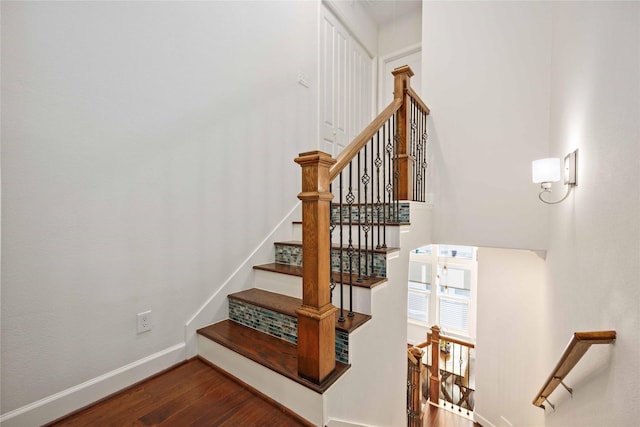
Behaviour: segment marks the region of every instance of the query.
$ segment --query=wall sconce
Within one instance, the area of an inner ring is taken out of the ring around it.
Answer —
[[[543,194],[547,193],[551,191],[552,183],[560,181],[561,176],[560,171],[560,158],[548,158],[536,160],[532,162],[532,179],[533,183],[540,183],[542,191],[539,194],[539,199],[543,202],[549,204],[556,204],[565,200],[571,191],[577,184],[577,149],[564,158],[563,182],[568,186],[566,194],[562,199],[555,201],[548,201],[543,198]]]

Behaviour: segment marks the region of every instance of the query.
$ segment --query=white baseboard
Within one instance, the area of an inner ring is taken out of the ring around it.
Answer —
[[[0,424],[4,427],[18,427],[42,425],[57,419],[106,397],[185,360],[185,344],[181,343],[166,349],[77,385],[4,414],[0,415]]]
[[[360,424],[353,423],[339,420],[332,419],[325,425],[328,427],[370,427],[372,426],[367,426]]]
[[[479,423],[480,424],[485,427],[494,427],[496,426],[477,412],[474,412],[473,415],[474,421]]]

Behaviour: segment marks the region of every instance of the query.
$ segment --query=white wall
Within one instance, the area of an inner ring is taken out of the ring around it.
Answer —
[[[2,414],[184,342],[184,323],[297,202],[300,169],[292,160],[298,153],[317,147],[317,32],[318,2],[140,2],[2,2],[2,248]],[[136,336],[136,312],[153,310],[153,331]],[[309,90],[295,82],[300,69],[311,79]]]
[[[502,418],[513,426],[540,426],[544,424],[544,413],[530,403],[549,373],[542,370],[543,345],[547,332],[541,326],[541,319],[547,314],[542,291],[544,280],[544,260],[537,254],[531,251],[507,249],[478,248],[478,277],[476,371],[475,411],[477,419],[483,425],[507,426]]]
[[[530,160],[547,156],[549,121],[550,4],[545,2],[423,2],[423,98],[431,109],[430,124],[430,193],[434,193],[434,242],[480,246],[542,249],[546,247],[546,209],[537,199],[537,187],[531,183]]]
[[[420,12],[399,15],[389,22],[378,27],[378,55],[382,57],[396,52],[407,47],[421,43],[422,37],[422,16]]]
[[[540,289],[523,300],[522,290],[510,295],[495,295],[513,302],[512,318],[531,326],[532,316],[537,316],[543,336],[538,349],[543,373],[533,393],[522,405],[529,405],[575,331],[616,329],[619,337],[615,345],[592,348],[566,381],[574,390],[573,400],[561,387],[550,398],[557,410],[545,415],[545,426],[635,426],[640,403],[637,385],[640,381],[640,160],[640,33],[640,5],[636,2],[563,2],[543,3],[503,2],[469,3],[427,2],[423,4],[423,54],[425,97],[432,110],[433,190],[436,194],[434,213],[434,240],[455,243],[548,250]],[[537,200],[538,189],[530,183],[530,160],[549,155],[561,156],[578,147],[579,151],[578,188],[561,205],[547,206]],[[503,358],[483,341],[495,338],[482,332],[487,321],[485,309],[495,313],[497,305],[483,300],[483,288],[479,283],[478,346],[479,357]],[[478,411],[490,417],[501,401],[487,401],[501,392],[485,393],[478,385]],[[510,365],[495,368],[496,375],[505,375],[517,368],[512,360]],[[522,343],[511,348],[516,356],[528,353],[529,349]],[[543,302],[539,313],[531,314],[530,300]],[[478,374],[483,375],[483,362],[478,359]],[[498,426],[503,420],[490,420]]]
[[[567,3],[554,3],[550,132],[551,155],[563,156],[575,148],[579,149],[578,186],[566,202],[550,208],[549,246],[546,267],[547,284],[545,294],[549,317],[545,370],[553,368],[573,332],[616,329],[618,338],[615,344],[592,348],[565,382],[574,389],[573,400],[560,388],[549,398],[556,406],[555,413],[547,413],[546,426],[637,426],[640,407],[640,253],[640,8],[639,2]]]

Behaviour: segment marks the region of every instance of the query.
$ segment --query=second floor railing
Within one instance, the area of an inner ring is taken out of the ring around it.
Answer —
[[[317,383],[322,382],[335,368],[334,348],[336,308],[332,301],[340,307],[339,323],[353,313],[352,298],[354,284],[387,275],[383,263],[376,260],[376,254],[387,248],[386,225],[400,222],[404,215],[400,201],[425,201],[426,188],[427,146],[426,117],[430,110],[410,86],[410,79],[413,73],[407,65],[394,70],[394,99],[335,159],[321,151],[302,153],[295,160],[302,168],[302,190],[298,197],[302,200],[303,241],[302,245],[303,295],[302,305],[298,310],[298,375]],[[336,288],[338,293],[336,298],[331,299]]]
[[[429,373],[428,393],[430,401],[468,415],[474,410],[475,376],[474,364],[475,358],[475,344],[442,334],[439,326],[433,326],[427,336],[426,346],[430,346],[427,352],[427,365]]]
[[[425,342],[413,346],[413,355],[419,353],[415,350],[423,351],[422,363],[426,366],[426,378],[422,378],[422,383],[411,389],[413,394],[411,402],[422,396],[436,405],[450,408],[466,415],[470,415],[474,408],[475,378],[475,371],[473,367],[475,359],[475,344],[441,334],[441,329],[437,325],[432,327]]]

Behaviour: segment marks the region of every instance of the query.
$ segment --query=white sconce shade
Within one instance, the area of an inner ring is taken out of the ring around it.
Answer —
[[[547,183],[560,181],[561,175],[561,163],[560,158],[546,158],[533,161],[532,164],[532,179],[533,183]]]
[[[564,160],[564,167],[561,174],[561,160],[558,158],[548,158],[536,160],[532,162],[532,179],[533,183],[540,183],[542,191],[537,195],[541,201],[547,204],[556,204],[565,200],[569,195],[572,189],[577,186],[577,159],[578,149],[567,155]],[[552,182],[560,181],[562,175],[564,175],[564,184],[567,185],[567,192],[560,200],[554,201],[547,200],[543,197],[545,193],[550,193],[552,186]]]

